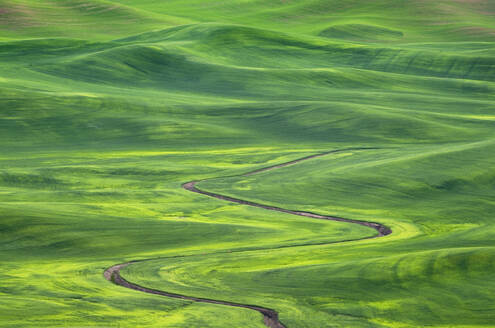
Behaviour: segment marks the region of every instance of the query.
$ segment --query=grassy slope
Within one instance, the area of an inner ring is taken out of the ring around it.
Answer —
[[[0,188],[2,283],[0,290],[1,327],[124,326],[263,327],[259,314],[250,311],[190,303],[144,295],[111,285],[101,277],[104,268],[124,260],[192,255],[187,257],[157,260],[126,268],[123,274],[131,280],[170,291],[275,307],[288,327],[343,327],[490,326],[493,322],[493,205],[493,143],[495,74],[493,5],[488,1],[405,1],[393,7],[389,1],[233,1],[50,1],[0,0],[0,79]],[[376,147],[380,150],[341,153],[247,178],[216,179],[200,184],[203,188],[277,205],[387,223],[395,230],[392,236],[378,240],[330,246],[295,247],[268,251],[255,249],[336,241],[372,235],[373,231],[341,223],[313,221],[225,203],[181,190],[180,184],[188,180],[237,174],[321,151],[359,146]]]

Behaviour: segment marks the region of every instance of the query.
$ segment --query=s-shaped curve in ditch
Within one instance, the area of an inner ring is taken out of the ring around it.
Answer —
[[[157,290],[141,286],[128,281],[120,275],[120,270],[125,267],[135,262],[133,261],[115,265],[105,270],[104,277],[108,280],[120,286],[147,293],[191,301],[215,304],[234,307],[245,308],[257,311],[263,315],[265,326],[272,328],[287,328],[279,320],[277,311],[272,309],[259,306],[212,299],[189,296]],[[362,225],[375,229],[379,234],[370,238],[382,237],[391,234],[392,230],[386,226],[376,222],[362,221],[318,214],[312,212],[292,210],[245,200],[203,190],[199,189],[196,185],[199,181],[193,181],[182,184],[182,187],[186,190],[222,200],[245,205],[301,216],[317,219],[329,220]],[[374,148],[347,148],[349,149],[335,150],[308,156],[291,161],[259,169],[241,175],[247,176],[295,164],[304,161],[334,153],[346,151],[376,149]],[[139,260],[141,262],[154,259]],[[371,237],[364,237],[363,239],[368,239]]]

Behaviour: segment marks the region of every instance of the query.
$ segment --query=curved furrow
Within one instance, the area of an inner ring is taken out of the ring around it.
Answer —
[[[391,229],[379,223],[349,219],[339,217],[322,215],[316,213],[304,211],[291,210],[269,205],[253,202],[216,193],[206,191],[199,189],[194,185],[200,181],[191,181],[182,185],[184,189],[219,199],[227,201],[260,208],[301,216],[319,219],[329,220],[356,224],[366,226],[375,229],[378,233],[377,237],[384,236],[390,234]]]
[[[277,311],[272,309],[259,306],[212,299],[189,296],[152,289],[130,282],[123,278],[120,274],[121,269],[135,262],[133,261],[115,265],[105,270],[104,277],[108,280],[120,286],[147,293],[197,302],[208,303],[234,307],[245,308],[257,311],[263,315],[265,326],[272,328],[287,328],[279,321]],[[191,181],[183,184],[182,187],[186,190],[204,195],[222,200],[240,204],[250,206],[311,218],[344,222],[361,225],[375,229],[379,233],[375,236],[371,237],[364,237],[358,240],[380,237],[391,234],[392,230],[386,226],[379,223],[367,221],[362,221],[318,214],[312,212],[293,210],[283,208],[259,203],[232,197],[199,189],[196,185],[199,181]],[[304,161],[334,153],[343,151],[373,149],[375,148],[348,148],[350,149],[335,150],[308,156],[287,162],[259,169],[243,174],[243,176],[247,176],[295,164]],[[146,261],[154,259],[139,260],[140,262]],[[347,241],[342,241],[337,243],[349,242]],[[329,242],[329,244],[337,242]]]
[[[111,267],[105,271],[104,275],[106,279],[118,285],[131,289],[147,293],[180,299],[198,302],[216,304],[242,308],[246,308],[260,312],[263,316],[265,325],[271,328],[286,328],[278,319],[278,314],[275,310],[259,306],[212,299],[189,296],[152,289],[141,286],[128,281],[121,277],[120,273],[120,269],[133,263],[129,262],[127,263],[119,264]]]

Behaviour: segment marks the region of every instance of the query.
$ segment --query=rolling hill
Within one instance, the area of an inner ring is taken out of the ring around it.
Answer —
[[[173,294],[273,309],[284,327],[495,327],[495,241],[495,2],[487,0],[393,1],[337,0],[180,0],[157,1],[149,0],[0,0],[0,257],[0,327],[266,327],[261,314],[251,309],[160,296],[123,288],[104,279],[103,272],[116,264],[137,261],[121,269],[120,275],[132,283]],[[381,237],[367,226],[312,218],[235,203],[184,190],[183,184],[192,180],[206,192],[282,209],[382,224],[393,232]]]

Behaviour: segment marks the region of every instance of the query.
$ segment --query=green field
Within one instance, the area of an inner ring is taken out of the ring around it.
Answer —
[[[266,327],[257,311],[150,295],[115,285],[104,279],[103,271],[114,264],[143,259],[121,270],[123,278],[146,287],[179,294],[275,308],[285,327],[400,328],[429,327],[442,328],[495,327],[495,2],[491,0],[279,0],[275,1],[245,0],[0,0],[0,327],[120,327]],[[181,184],[196,179],[200,189],[278,207],[385,224],[394,231],[388,236],[370,239],[377,231],[360,225],[306,218],[223,201],[184,190]],[[333,150],[340,151],[285,167],[243,176],[246,172]]]

